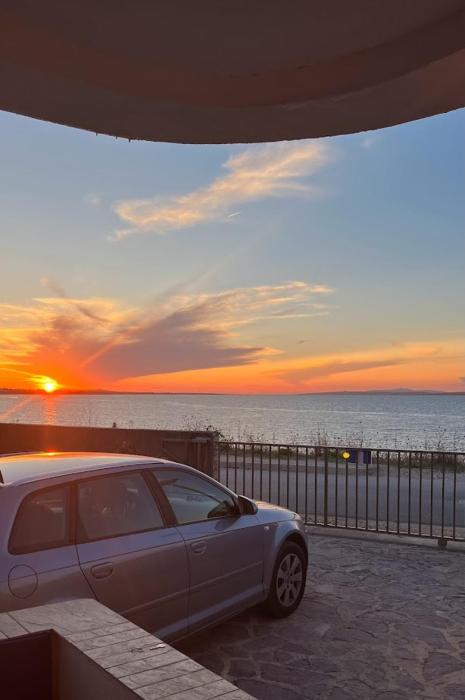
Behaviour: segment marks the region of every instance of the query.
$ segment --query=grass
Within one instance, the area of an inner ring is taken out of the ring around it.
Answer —
[[[253,462],[257,468],[261,463],[265,469],[274,469],[279,465],[286,469],[288,464],[292,471],[296,465],[301,467],[306,464],[312,469],[315,465],[320,469],[327,463],[332,470],[336,463],[343,468],[346,462],[342,455],[344,451],[333,447],[299,447],[272,445],[264,445],[248,443],[222,442],[219,448],[220,458],[224,467],[227,455],[229,468],[241,467],[244,459],[248,467]],[[392,470],[400,469],[419,473],[421,469],[425,475],[432,471],[436,474],[449,473],[465,473],[465,455],[443,452],[425,452],[413,451],[409,452],[378,450],[372,452],[372,460],[368,467],[371,472],[379,466],[385,468],[389,465]],[[357,466],[363,470],[366,465],[360,461]],[[350,461],[349,468],[354,469],[356,464]]]

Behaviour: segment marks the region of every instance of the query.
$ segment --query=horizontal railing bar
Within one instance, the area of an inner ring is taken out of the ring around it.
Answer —
[[[446,535],[442,538],[440,533],[431,535],[428,533],[419,534],[401,530],[400,532],[384,529],[376,529],[376,527],[370,527],[367,529],[364,524],[359,526],[353,525],[341,526],[334,523],[329,523],[325,524],[322,520],[317,522],[307,522],[305,523],[307,527],[320,527],[344,530],[354,530],[362,532],[368,532],[381,535],[389,535],[397,537],[412,537],[431,540],[445,539],[450,542],[465,542],[465,537],[455,537],[450,535]]]

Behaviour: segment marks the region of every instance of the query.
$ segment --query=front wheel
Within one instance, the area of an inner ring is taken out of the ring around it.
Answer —
[[[285,617],[294,612],[300,603],[304,593],[306,578],[306,559],[305,554],[301,547],[293,542],[288,542],[282,547],[278,555],[274,568],[269,595],[264,605],[266,611],[273,617]]]

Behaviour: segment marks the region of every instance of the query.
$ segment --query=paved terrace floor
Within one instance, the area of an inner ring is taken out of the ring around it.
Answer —
[[[397,700],[423,698],[465,700],[465,553],[363,539],[309,535],[310,561],[308,584],[301,606],[294,615],[284,620],[270,620],[256,609],[182,644],[182,650],[197,661],[260,699],[267,700],[375,700]]]

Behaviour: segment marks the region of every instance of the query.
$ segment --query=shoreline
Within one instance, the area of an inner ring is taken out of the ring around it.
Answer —
[[[41,390],[29,389],[0,388],[0,395],[68,396],[106,395],[137,395],[180,396],[224,396],[255,397],[269,397],[276,396],[283,397],[328,396],[397,396],[401,397],[416,396],[465,396],[465,391],[403,390],[340,391],[283,393],[241,393],[219,392],[168,392],[146,391],[119,391],[99,389],[91,390],[57,390],[50,394]]]

